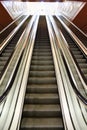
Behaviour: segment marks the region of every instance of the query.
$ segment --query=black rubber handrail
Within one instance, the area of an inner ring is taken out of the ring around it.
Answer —
[[[64,64],[66,68],[69,79],[71,83],[73,89],[79,99],[86,105],[87,105],[87,100],[80,92],[77,88],[74,83],[71,75],[66,62],[64,57],[62,53],[62,59],[63,57]]]
[[[62,57],[67,71],[69,79],[72,85],[72,87],[78,98],[86,105],[87,105],[87,100],[81,93],[77,88],[76,85],[75,85],[73,80],[69,69],[65,59],[62,53]],[[87,85],[87,83],[86,79],[81,70],[76,60],[75,59],[75,58],[71,51],[70,47],[68,48],[72,56],[77,67],[86,85]]]
[[[0,103],[4,102],[3,101],[7,96],[12,87],[12,85],[16,77],[18,68],[19,68],[20,63],[23,53],[23,51],[20,57],[16,68],[14,72],[12,77],[11,78],[10,82],[7,86],[5,90],[0,97]]]

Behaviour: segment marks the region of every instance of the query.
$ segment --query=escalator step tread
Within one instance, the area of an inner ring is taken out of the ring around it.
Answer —
[[[29,76],[33,77],[31,76],[33,76],[37,77],[35,76],[40,77],[45,77],[49,76],[50,77],[54,77],[55,76],[55,72],[53,71],[30,71],[29,74]]]
[[[83,68],[81,69],[84,74],[87,74],[87,68]]]
[[[41,65],[37,65],[31,64],[30,70],[35,71],[53,71],[54,69],[54,68],[53,64],[49,65],[51,64],[47,65],[48,64]]]
[[[30,129],[31,130],[63,130],[63,126],[61,118],[24,118],[22,122],[22,130]]]
[[[80,58],[80,59],[85,57],[81,54],[76,54],[74,55],[76,58]]]
[[[35,45],[35,47],[34,45],[35,49],[50,49],[50,46],[48,45],[49,46],[45,45],[44,46],[42,45]]]
[[[82,58],[81,59],[77,59],[77,62],[82,63],[84,63],[85,61],[85,64],[87,60]]]
[[[58,94],[56,93],[49,93],[45,94],[47,93],[43,94],[39,94],[33,93],[34,94],[29,93],[31,94],[26,94],[26,98],[33,98],[31,99],[35,98],[42,99],[48,99],[46,98],[51,99],[58,99]]]
[[[61,117],[61,114],[60,105],[56,104],[57,105],[53,104],[42,104],[44,105],[36,104],[28,104],[30,105],[26,104],[24,107],[23,117],[35,117],[33,118],[40,117]]]
[[[50,52],[45,53],[41,52],[41,53],[36,52],[32,54],[34,55],[32,56],[52,56],[52,53],[48,53]]]
[[[53,61],[51,60],[48,61],[47,59],[44,63],[43,59],[41,62],[41,59],[38,63],[38,60],[33,60],[32,59],[31,64],[40,65],[53,65]]]
[[[87,63],[79,63],[79,66],[82,68],[87,68]]]
[[[29,93],[31,94],[26,94],[25,99],[25,104],[29,104],[33,103],[38,104],[58,104],[59,102],[59,98],[57,93],[44,93],[46,94],[40,93],[42,94],[38,93],[40,94],[36,93]]]
[[[54,77],[30,77],[28,81],[29,84],[55,84],[56,82],[56,78]]]
[[[27,86],[27,90],[26,90],[28,94],[28,92],[31,93],[52,93],[53,91],[53,93],[56,92],[57,92],[57,85],[53,84],[54,85],[50,84],[44,85],[39,85],[33,84],[35,85],[29,85]]]
[[[35,60],[51,60],[52,58],[52,56],[32,56],[32,59]]]

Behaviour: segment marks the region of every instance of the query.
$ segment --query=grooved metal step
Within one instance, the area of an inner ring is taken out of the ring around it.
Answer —
[[[42,52],[50,52],[51,50],[47,48],[48,49],[45,48],[44,50],[43,48],[41,49],[37,48],[39,49],[34,49],[34,52],[39,52],[37,51]]]
[[[34,118],[36,119],[32,118],[24,118],[22,124],[22,129],[20,130],[63,130],[62,123],[62,122],[61,118]]]
[[[32,56],[32,59],[35,60],[47,60],[47,61],[52,59],[52,56]]]
[[[23,116],[30,117],[36,117],[34,116],[39,117],[59,117],[57,116],[61,117],[61,111],[60,113],[61,109],[60,111],[60,105],[56,104],[57,105],[53,104],[49,105],[51,104],[43,104],[45,105],[37,104],[35,105],[31,104],[27,104],[29,105],[25,105],[24,108]]]
[[[30,72],[29,76],[33,77],[37,77],[35,76],[40,77],[54,77],[55,76],[55,72],[54,71],[50,71],[46,70],[48,71],[30,71]]]
[[[45,62],[42,60],[41,59],[38,63],[38,60],[33,60],[32,59],[31,64],[36,65],[53,65],[53,64],[52,60],[46,61]]]
[[[58,104],[59,102],[59,98],[57,92],[56,94],[54,93],[47,93],[43,94],[42,92],[42,94],[34,93],[29,93],[31,94],[26,94],[25,101],[25,103],[30,104],[30,103],[33,104]]]
[[[41,85],[35,85],[37,84],[30,85],[30,83],[27,87],[27,91],[26,89],[27,93],[53,93],[51,92],[56,93],[57,91],[57,85],[56,85],[52,84],[54,85],[50,84],[47,84],[43,85],[45,84]]]
[[[33,52],[33,56],[52,56],[52,53],[50,52],[44,52],[46,53],[40,52]]]
[[[42,45],[43,46],[39,45],[34,47],[36,48],[34,49],[50,49],[50,48],[49,44],[48,46]]]
[[[50,71],[54,69],[53,62],[52,65],[46,64],[42,65],[44,64],[40,65],[31,65],[31,68],[29,68],[33,71]]]
[[[56,82],[56,78],[54,77],[30,77],[28,81],[29,84],[55,84]]]

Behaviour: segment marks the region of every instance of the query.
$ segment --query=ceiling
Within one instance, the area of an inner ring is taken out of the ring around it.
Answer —
[[[87,2],[87,0],[21,0],[19,1],[27,2],[25,1],[34,2],[43,2],[41,1],[46,2],[58,2],[71,1],[78,1]],[[14,0],[14,1],[15,1],[16,0]],[[18,0],[17,0],[17,1],[18,1]]]
[[[35,2],[43,2],[41,1],[46,2],[63,2],[63,0],[22,0],[22,1],[26,2],[24,1]]]
[[[58,2],[71,1],[78,1],[87,2],[87,0],[5,0],[6,1],[16,1],[29,2],[27,1],[32,2]],[[0,0],[0,1],[4,1],[4,0]]]

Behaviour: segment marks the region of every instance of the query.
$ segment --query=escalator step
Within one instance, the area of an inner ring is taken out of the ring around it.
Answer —
[[[63,130],[63,127],[61,118],[24,118],[22,124],[22,129],[20,130]]]
[[[37,66],[38,62],[36,65],[31,65],[30,69],[32,70],[30,71],[50,71],[54,70],[54,66],[53,65],[49,65],[48,63],[48,65],[46,64],[42,65],[44,64],[38,65]],[[31,63],[32,63],[32,62],[31,61]]]
[[[80,59],[85,57],[81,54],[76,54],[78,55],[74,55],[77,59],[80,58]]]
[[[83,68],[81,69],[84,74],[87,74],[87,68]]]
[[[82,58],[83,59],[77,59],[77,62],[82,63],[86,63],[87,60]]]
[[[52,93],[47,93],[43,94],[42,92],[42,94],[34,93],[29,93],[31,94],[26,94],[25,100],[25,104],[58,104],[59,103],[59,99],[58,94]]]
[[[53,104],[49,104],[49,105],[47,104],[45,105],[46,104],[42,105],[38,104],[40,105],[36,104],[35,105],[33,104],[28,104],[30,105],[25,105],[24,108],[23,116],[26,117],[61,117],[61,114],[60,105],[56,104],[57,105]]]
[[[56,93],[57,91],[57,85],[53,84],[54,85],[50,84],[40,85],[32,84],[34,85],[28,85],[27,87],[27,91],[26,89],[27,93]]]
[[[29,77],[28,83],[31,84],[56,84],[56,78],[54,77]]]
[[[71,50],[74,51],[79,51],[79,49],[74,47],[72,47]]]
[[[1,61],[6,61],[10,58],[8,57],[0,57],[0,61],[3,62]]]
[[[33,56],[52,56],[52,53],[50,52],[44,52],[46,53],[42,52],[35,52],[34,51]]]
[[[34,49],[34,52],[45,52],[43,53],[47,52],[50,52],[52,50],[48,49]]]
[[[82,64],[84,63],[79,63],[79,66],[82,68],[87,68],[87,64],[86,63]]]
[[[8,53],[3,52],[2,55],[2,56],[7,57],[9,57],[11,55],[8,51]]]
[[[53,61],[52,60],[46,61],[44,63],[43,59],[41,62],[41,59],[38,63],[38,60],[33,60],[32,59],[31,64],[36,65],[53,65]]]
[[[50,49],[50,48],[49,44],[48,46],[46,45],[42,46],[44,45],[37,45],[39,46],[35,45],[35,49]]]
[[[37,77],[35,76],[40,77],[54,77],[55,76],[55,72],[53,71],[30,71],[29,76],[30,76],[33,77],[31,76]]]
[[[0,66],[4,66],[6,63],[6,61],[1,61],[0,64]]]
[[[32,56],[32,60],[52,60],[52,56]]]
[[[81,51],[73,51],[73,54],[75,55],[79,54],[77,55],[81,55]]]

